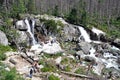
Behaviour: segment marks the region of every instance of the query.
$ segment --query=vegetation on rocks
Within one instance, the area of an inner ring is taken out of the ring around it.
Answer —
[[[4,53],[11,50],[10,46],[5,46],[0,44],[0,61],[3,60],[7,59],[6,58],[6,55]]]
[[[17,73],[15,68],[13,68],[9,71],[5,70],[5,65],[1,63],[0,64],[0,80],[25,80]]]
[[[54,65],[50,63],[46,62],[43,66],[45,66],[40,70],[43,72],[55,72],[56,70],[56,69],[55,65]]]
[[[85,67],[81,67],[77,69],[76,68],[75,73],[80,74],[86,74],[86,73],[85,69],[86,71]]]
[[[60,80],[58,77],[52,74],[48,77],[48,80]]]

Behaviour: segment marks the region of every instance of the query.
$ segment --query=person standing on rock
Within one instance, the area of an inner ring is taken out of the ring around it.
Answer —
[[[33,64],[33,68],[35,73],[38,72],[39,72],[38,64],[38,60],[35,60]]]
[[[32,78],[33,74],[33,69],[31,67],[30,72],[30,73],[29,77]]]

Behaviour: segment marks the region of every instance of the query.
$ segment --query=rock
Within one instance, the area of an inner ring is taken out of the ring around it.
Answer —
[[[111,50],[109,49],[111,49],[111,45],[107,43],[103,43],[105,44],[102,44],[102,48],[105,49]]]
[[[55,60],[56,64],[60,64],[62,60],[62,57],[59,57]]]
[[[28,29],[24,20],[20,20],[15,23],[15,28],[21,31],[26,31]]]
[[[11,58],[9,60],[12,64],[16,65],[17,64],[15,60]]]
[[[116,39],[112,42],[112,46],[113,45],[117,47],[120,48],[120,39],[116,38],[118,39]]]
[[[117,62],[120,66],[120,55],[117,59]]]
[[[17,43],[27,43],[29,39],[27,35],[24,31],[18,31],[17,29],[17,32],[19,37],[17,39]]]
[[[80,59],[80,58],[84,57],[84,52],[83,51],[79,51],[75,53],[74,56],[76,59]]]
[[[93,65],[95,62],[96,62],[94,58],[89,56],[85,56],[84,60],[88,62],[92,62]]]
[[[39,26],[41,25],[41,23],[39,19],[35,19],[35,23],[37,24],[34,25]]]
[[[75,41],[75,39],[77,39],[79,35],[79,33],[75,27],[77,27],[75,25],[67,24],[66,26],[65,24],[63,31],[63,36],[62,34],[64,41]]]
[[[108,36],[106,36],[102,34],[100,36],[99,34],[100,41],[104,42],[108,42],[109,41],[107,37]]]
[[[5,45],[5,46],[8,45],[8,40],[4,32],[0,31],[0,44]]]
[[[84,50],[82,51],[86,54],[89,54],[89,52],[92,46],[90,46],[92,45],[87,42],[81,42],[77,44],[78,51],[79,50]]]
[[[105,69],[103,70],[103,74],[106,75],[107,79],[111,79],[111,78],[114,80],[118,80],[120,78],[120,74],[119,71],[114,68],[108,68],[110,69]],[[115,79],[113,79],[113,78],[114,78]]]

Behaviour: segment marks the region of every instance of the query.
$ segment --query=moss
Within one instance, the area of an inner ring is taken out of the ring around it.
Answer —
[[[52,74],[48,77],[48,80],[60,80],[58,77]]]

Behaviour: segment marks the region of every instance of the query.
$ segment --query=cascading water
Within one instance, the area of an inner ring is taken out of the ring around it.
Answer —
[[[32,26],[30,26],[28,19],[25,19],[25,23],[26,23],[28,29],[27,30],[28,34],[29,32],[29,37],[33,38],[32,39],[32,45],[35,45],[36,43],[36,41],[34,37],[34,28],[35,22],[36,21],[32,20]],[[32,27],[32,31],[31,29]],[[32,32],[33,30],[33,34]]]
[[[87,55],[84,56],[89,56],[94,58],[97,64],[98,65],[94,65],[93,67],[93,71],[99,75],[101,74],[102,67],[103,69],[105,65],[105,68],[111,68],[112,67],[118,70],[119,70],[117,60],[117,56],[115,56],[111,53],[106,52],[108,53],[104,52],[103,55],[103,57],[102,58],[94,56],[97,54],[95,54],[96,50],[93,48],[91,48],[89,52],[91,53]],[[113,49],[113,48],[112,46],[111,49]],[[116,49],[117,48],[114,49],[115,51]],[[119,49],[117,49],[117,50],[118,50]]]
[[[83,38],[84,38],[86,42],[91,42],[90,37],[84,28],[79,26],[78,28],[81,33],[80,37],[83,36]]]

